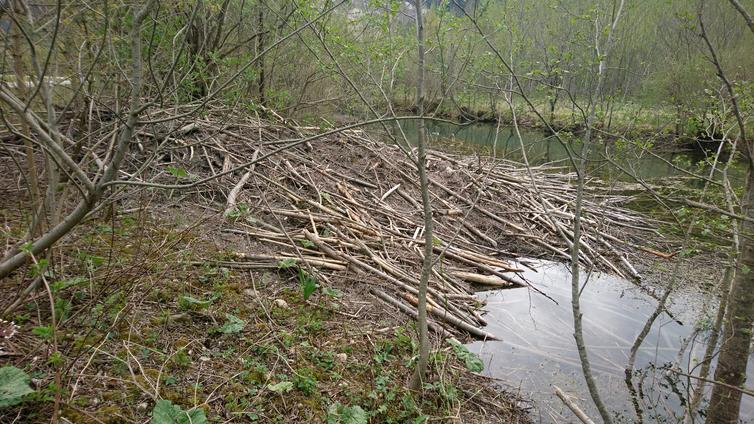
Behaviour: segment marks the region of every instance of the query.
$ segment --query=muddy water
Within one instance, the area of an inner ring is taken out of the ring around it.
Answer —
[[[467,346],[484,360],[486,374],[500,379],[502,385],[513,390],[520,390],[523,397],[533,400],[533,417],[537,422],[550,423],[575,422],[574,417],[553,394],[553,384],[570,394],[594,419],[598,418],[585,385],[573,336],[570,275],[566,265],[543,261],[530,261],[535,271],[526,271],[523,277],[554,299],[558,304],[526,288],[483,292],[478,295],[487,301],[487,330],[500,337],[502,341],[476,342]],[[620,422],[634,422],[634,413],[624,380],[624,371],[631,345],[657,304],[656,300],[641,291],[629,282],[603,273],[590,275],[581,297],[585,337],[593,371],[603,398],[609,409],[617,414]],[[687,384],[684,379],[674,385],[666,378],[667,370],[662,368],[676,361],[679,356],[679,348],[685,340],[690,340],[687,351],[682,355],[681,366],[687,372],[703,356],[705,333],[690,339],[695,323],[705,316],[702,304],[706,303],[712,312],[712,300],[705,301],[698,293],[685,292],[679,294],[670,306],[672,317],[665,312],[657,319],[637,358],[636,368],[648,372],[643,380],[644,403],[653,407],[646,415],[648,422],[676,422],[683,410],[679,397],[673,391],[686,393]],[[745,396],[742,411],[743,422],[754,422],[754,402]],[[750,357],[749,371],[754,368]]]

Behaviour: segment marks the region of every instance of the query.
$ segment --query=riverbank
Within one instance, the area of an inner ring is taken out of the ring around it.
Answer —
[[[607,135],[620,135],[630,137],[652,137],[660,139],[681,138],[685,136],[685,128],[678,127],[675,109],[668,106],[656,105],[648,107],[635,102],[627,101],[625,102],[615,102],[598,108],[596,115],[595,128]],[[517,122],[524,128],[547,130],[547,125],[541,119],[545,119],[555,131],[581,132],[584,128],[584,111],[572,105],[567,105],[562,101],[558,103],[551,110],[549,102],[545,99],[532,98],[532,103],[536,109],[536,113],[523,100],[517,99],[514,104]],[[509,126],[513,121],[513,115],[508,104],[501,99],[495,103],[467,101],[451,102],[447,100],[431,103],[426,108],[428,115],[445,118],[462,123],[472,122],[501,123]],[[413,103],[397,105],[397,109],[406,112],[414,110]]]

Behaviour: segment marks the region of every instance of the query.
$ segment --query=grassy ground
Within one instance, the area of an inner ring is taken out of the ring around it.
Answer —
[[[0,422],[48,422],[56,409],[67,422],[146,422],[156,405],[179,407],[197,421],[202,414],[211,422],[316,422],[339,423],[384,422],[527,422],[511,396],[492,389],[487,379],[466,369],[464,352],[436,343],[431,360],[430,378],[421,394],[406,391],[417,349],[414,327],[404,317],[376,301],[349,280],[333,281],[304,301],[295,269],[245,270],[216,267],[212,262],[232,257],[244,247],[243,240],[219,234],[219,214],[187,209],[152,207],[89,222],[55,250],[48,280],[55,303],[56,324],[53,328],[47,295],[29,300],[11,315],[21,329],[6,347],[7,355],[0,357],[3,365],[14,365],[31,375],[34,392],[19,405],[0,411]],[[2,210],[7,222],[21,222],[18,210]],[[22,289],[25,276],[15,274],[13,291]],[[2,310],[13,296],[5,296],[0,306]]]

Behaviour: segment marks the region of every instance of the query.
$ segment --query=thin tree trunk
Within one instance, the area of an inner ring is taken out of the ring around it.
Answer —
[[[30,132],[28,124],[22,121],[22,129],[25,136],[28,136],[24,140],[24,149],[26,157],[27,175],[30,198],[31,223],[29,229],[28,239],[32,239],[39,233],[41,222],[41,199],[37,167],[35,160],[35,155],[32,143],[29,138]],[[26,91],[26,86],[25,75],[21,50],[21,41],[20,28],[16,28],[16,24],[11,24],[9,31],[11,36],[12,46],[11,53],[13,61],[13,67],[16,74],[17,88],[19,92]],[[20,7],[17,7],[14,1],[9,10],[10,13],[15,14]],[[20,18],[15,20],[20,23]]]
[[[266,103],[266,95],[265,97],[266,87],[265,62],[263,56],[259,61],[259,73],[258,90],[259,104],[264,106]],[[259,35],[257,39],[257,54],[259,54],[265,49],[264,18],[264,12],[260,4],[257,16],[257,30]]]
[[[589,114],[587,118],[587,127],[582,146],[579,166],[577,170],[577,190],[574,211],[573,240],[571,251],[571,271],[572,277],[571,286],[572,290],[571,295],[572,310],[574,325],[574,337],[577,347],[584,377],[591,397],[605,424],[612,424],[612,418],[601,398],[593,376],[584,338],[582,324],[582,314],[580,308],[580,266],[579,261],[581,241],[581,217],[584,192],[586,165],[588,147],[591,142],[596,111],[596,103],[601,97],[606,69],[606,59],[612,47],[612,37],[623,10],[624,0],[621,0],[609,31],[603,57],[599,50],[598,38],[595,38],[595,50],[599,60],[597,82],[589,109]]]
[[[419,330],[420,345],[417,366],[411,382],[411,388],[415,390],[420,389],[425,377],[429,353],[428,327],[427,316],[427,289],[429,276],[431,272],[433,247],[432,214],[426,169],[426,132],[424,120],[419,118],[417,139],[418,149],[418,169],[422,198],[425,232],[424,255],[418,293],[418,318],[417,323]],[[421,6],[421,0],[414,0],[416,11],[416,21],[418,48],[417,93],[417,108],[419,117],[424,115],[424,91],[425,53],[423,20]]]
[[[733,424],[738,422],[742,392],[725,386],[741,387],[745,381],[754,319],[754,279],[751,274],[754,269],[754,224],[751,220],[744,220],[741,224],[739,235],[740,249],[738,255],[736,272],[732,282],[723,334],[723,340],[714,379],[727,385],[714,385],[707,413],[706,424],[728,423]],[[754,219],[754,157],[752,157],[752,147],[747,140],[745,122],[741,114],[735,91],[727,78],[714,48],[707,35],[702,15],[703,1],[698,13],[700,34],[707,47],[719,78],[723,83],[730,98],[730,102],[739,128],[739,135],[743,148],[748,150],[748,169],[746,183],[741,205],[741,214]]]
[[[754,280],[751,273],[754,268],[754,223],[746,219],[741,225],[741,244],[736,273],[732,283],[726,320],[723,333],[723,341],[714,379],[736,387],[741,387],[746,379],[746,371],[754,320]],[[729,423],[736,424],[738,420],[741,397],[741,391],[732,390],[722,385],[714,385],[707,413],[706,424]],[[742,208],[747,217],[754,218],[754,173],[749,168]]]

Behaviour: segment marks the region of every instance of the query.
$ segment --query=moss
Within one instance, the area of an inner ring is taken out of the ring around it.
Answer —
[[[120,406],[114,405],[109,405],[103,407],[96,410],[94,414],[97,418],[108,424],[113,423],[121,423],[124,421],[120,417],[121,415],[125,415],[126,411],[123,410]]]

